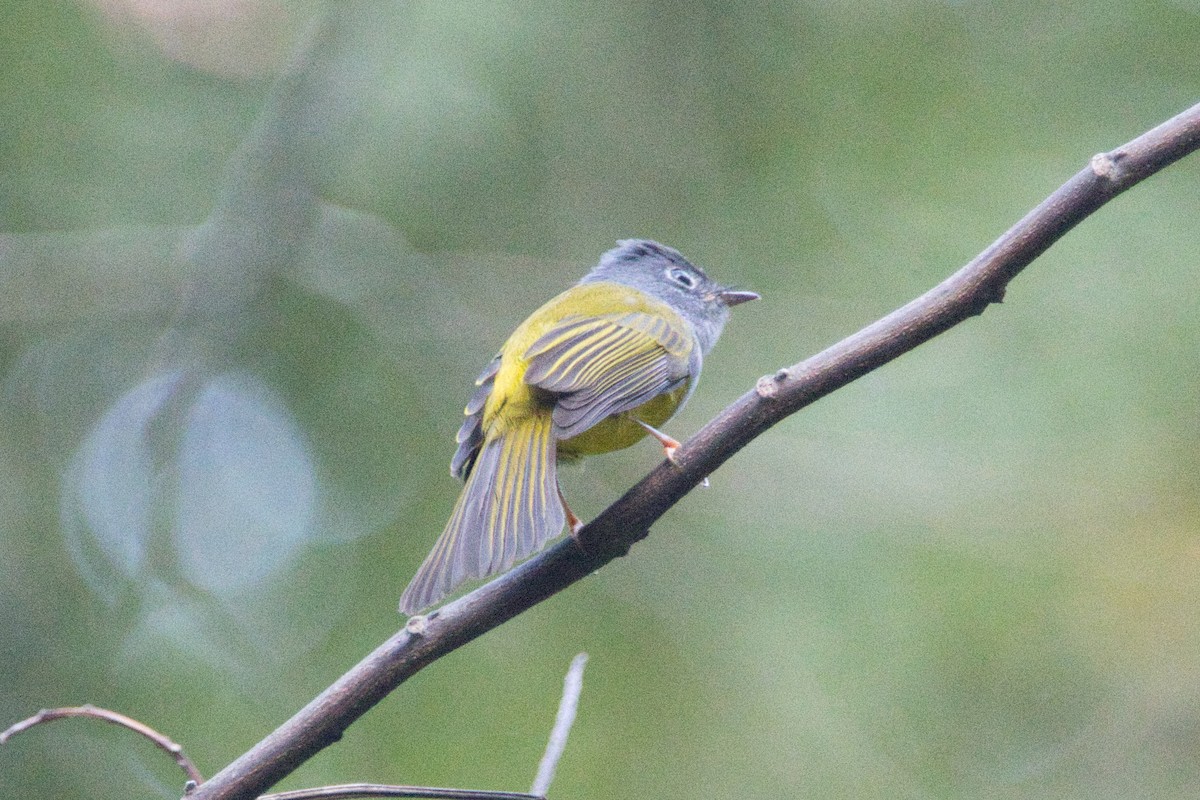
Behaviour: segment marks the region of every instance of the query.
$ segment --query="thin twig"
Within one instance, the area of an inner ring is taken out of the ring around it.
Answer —
[[[537,775],[529,794],[495,791],[374,784],[346,784],[262,795],[257,800],[326,800],[330,798],[392,797],[405,798],[450,798],[454,800],[545,800],[558,763],[563,753],[575,718],[582,689],[583,672],[588,658],[587,653],[580,653],[573,658],[564,680],[564,687],[555,721],[546,750],[539,764]]]
[[[570,731],[575,719],[582,688],[583,673],[588,659],[587,653],[579,653],[573,659],[565,676],[563,692],[553,728],[544,754],[540,762],[536,776],[530,791],[533,795],[543,796],[547,795],[556,770],[557,764],[565,750]]]
[[[403,798],[435,798],[441,800],[545,800],[544,796],[511,792],[373,784],[345,784],[262,795],[256,800],[327,800],[331,798],[371,798],[380,797]]]
[[[1100,155],[971,262],[923,296],[812,358],[760,379],[757,386],[708,423],[676,453],[679,464],[662,464],[575,535],[431,615],[412,621],[271,734],[195,791],[193,800],[250,800],[333,741],[354,721],[420,669],[579,580],[628,551],[669,508],[750,441],[786,417],[999,301],[1011,279],[1079,222],[1121,192],[1200,147],[1200,108],[1199,104],[1114,151]]]
[[[4,744],[11,738],[31,728],[44,723],[64,718],[84,717],[102,720],[128,729],[148,739],[161,749],[169,753],[191,781],[202,782],[203,778],[194,764],[186,755],[179,744],[145,724],[117,712],[89,705],[75,707],[67,707],[41,710],[36,714],[11,726],[0,733],[0,744]]]

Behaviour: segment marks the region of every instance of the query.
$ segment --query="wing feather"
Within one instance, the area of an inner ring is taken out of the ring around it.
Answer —
[[[636,408],[658,395],[676,389],[698,366],[698,349],[689,330],[667,318],[642,312],[591,317],[570,317],[553,327],[530,346],[524,354],[528,364],[524,379],[526,383],[557,395],[553,416],[555,437],[565,439],[578,435],[609,416]]]
[[[469,400],[464,410],[466,418],[456,435],[457,448],[451,462],[451,474],[465,481],[471,470],[483,444],[484,434],[482,429],[483,409],[493,389],[495,378],[501,366],[501,355],[497,355],[483,370],[475,382],[477,388]]]

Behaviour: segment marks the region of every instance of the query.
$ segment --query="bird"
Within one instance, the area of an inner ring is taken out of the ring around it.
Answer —
[[[717,342],[733,306],[759,298],[758,294],[721,285],[671,247],[646,239],[619,240],[578,283],[542,305],[520,324],[476,379],[457,437],[450,473],[465,482],[442,533],[400,598],[400,611],[411,615],[436,604],[466,580],[501,573],[538,550],[569,526],[573,536],[583,525],[566,504],[557,476],[558,463],[629,447],[648,435],[658,440],[671,462],[680,443],[659,429],[692,395],[706,355]]]

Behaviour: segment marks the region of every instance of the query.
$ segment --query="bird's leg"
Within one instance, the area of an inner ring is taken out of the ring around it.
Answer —
[[[556,480],[556,487],[559,499],[565,514],[571,537],[581,548],[577,535],[584,525],[584,524],[573,512],[568,505],[561,489]]]
[[[680,442],[650,425],[639,419],[633,418],[634,421],[643,428],[663,446],[665,458],[673,465],[678,466],[679,464],[676,457],[676,452],[681,446]],[[706,488],[709,486],[709,480],[706,476],[702,481],[701,485]]]
[[[673,464],[678,465],[676,457],[676,452],[681,446],[680,442],[643,421],[633,417],[633,420],[644,429],[653,437],[660,442],[664,450],[665,458]]]

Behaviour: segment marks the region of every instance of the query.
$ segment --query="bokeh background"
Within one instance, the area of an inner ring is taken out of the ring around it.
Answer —
[[[823,348],[922,292],[976,253],[1085,163],[1200,99],[1200,6],[1195,2],[820,2],[345,2],[79,0],[0,3],[0,602],[0,728],[43,707],[91,702],[128,713],[176,738],[209,776],[275,727],[400,625],[395,601],[440,530],[458,489],[446,470],[470,381],[521,317],[580,276],[617,237],[648,236],[675,245],[722,280],[761,291],[763,301],[737,310],[690,405],[668,428],[683,438],[765,374]],[[1005,302],[770,430],[668,514],[631,556],[425,670],[284,783],[285,788],[368,781],[525,790],[533,777],[571,656],[591,654],[579,716],[553,797],[1172,798],[1200,794],[1200,160],[1192,156],[1102,209],[1016,279]],[[36,729],[0,748],[0,797],[176,798],[183,778],[168,758],[129,734],[95,722],[66,721]],[[564,477],[577,509],[591,516],[659,461],[650,445],[592,460]]]

